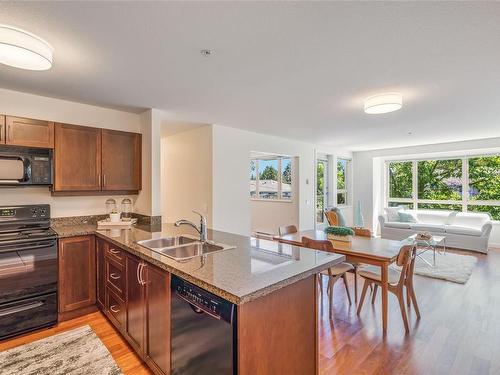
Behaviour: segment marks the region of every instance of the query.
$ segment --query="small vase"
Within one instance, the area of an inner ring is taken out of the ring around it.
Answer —
[[[328,234],[328,239],[333,241],[350,242],[351,242],[352,238],[352,236],[351,235],[345,236],[341,236],[332,234]]]
[[[120,222],[120,213],[111,213],[109,214],[110,218],[110,222]]]

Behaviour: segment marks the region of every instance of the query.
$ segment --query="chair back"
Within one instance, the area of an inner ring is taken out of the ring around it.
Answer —
[[[331,210],[325,210],[325,212],[324,213],[330,226],[338,226],[338,217],[337,213]]]
[[[305,247],[317,250],[329,252],[334,252],[334,248],[330,240],[316,240],[306,237],[302,237],[302,245]]]
[[[366,237],[371,238],[372,236],[372,234],[370,230],[366,228],[352,228],[355,234],[355,236]]]
[[[416,244],[412,243],[408,244],[404,244],[400,249],[396,260],[396,264],[402,268],[401,271],[400,278],[397,284],[405,283],[407,278],[412,276],[412,271],[413,271],[416,254]]]
[[[279,236],[283,236],[289,234],[297,233],[298,231],[297,227],[294,225],[290,225],[286,226],[280,226],[278,230]]]

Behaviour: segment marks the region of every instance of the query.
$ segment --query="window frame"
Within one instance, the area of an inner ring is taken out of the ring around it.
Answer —
[[[256,174],[255,185],[256,183],[255,192],[255,197],[252,197],[249,191],[249,196],[250,200],[254,201],[277,202],[281,202],[292,203],[294,198],[295,194],[293,187],[294,179],[294,157],[288,156],[279,156],[271,155],[267,156],[263,155],[258,157],[252,157],[249,159],[255,163]],[[277,198],[260,198],[259,185],[260,177],[259,170],[259,160],[278,160],[278,183]],[[282,192],[283,176],[282,177],[283,168],[282,167],[283,159],[289,159],[291,167],[291,198],[283,198]]]
[[[350,171],[352,167],[352,159],[349,158],[337,157],[336,164],[335,174],[336,180],[335,178],[336,189],[335,200],[336,206],[341,207],[350,207]],[[344,189],[338,189],[338,166],[340,160],[346,161],[345,179],[344,183],[345,187]],[[345,198],[345,203],[338,203],[338,196],[339,192],[341,194],[345,194],[346,200]]]
[[[500,206],[500,200],[479,200],[469,199],[469,159],[485,157],[499,157],[500,153],[488,153],[484,154],[476,154],[456,156],[436,157],[430,157],[410,159],[388,159],[384,161],[384,187],[385,207],[390,203],[398,203],[411,204],[414,210],[418,210],[418,204],[444,204],[461,206],[461,212],[468,212],[468,206]],[[429,160],[461,160],[462,164],[462,199],[458,200],[442,200],[418,199],[418,162]],[[390,190],[389,164],[396,162],[412,162],[412,198],[392,198],[389,196]],[[500,221],[492,219],[494,221]]]

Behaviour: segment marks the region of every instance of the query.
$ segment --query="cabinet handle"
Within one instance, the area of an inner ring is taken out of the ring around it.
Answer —
[[[99,172],[98,177],[99,187],[102,187],[102,182],[101,175]]]
[[[110,309],[113,313],[117,313],[121,310],[117,309],[116,310],[116,305],[112,305],[111,304]]]
[[[13,125],[9,124],[7,126],[7,141],[11,141],[12,139],[12,126]]]
[[[120,253],[120,251],[119,250],[111,249],[110,248],[110,252],[115,255]]]
[[[137,267],[136,274],[138,283],[140,284],[138,285],[142,285],[140,277],[140,272],[142,264],[143,263],[139,263]]]
[[[107,175],[103,174],[103,187],[107,186],[106,185],[106,176]]]
[[[110,277],[114,280],[120,279],[121,276],[120,275],[116,273],[112,273],[111,275],[110,273]]]
[[[143,277],[143,271],[146,266],[147,265],[143,263],[142,266],[140,274],[140,278],[141,278],[142,285],[146,285],[146,282]]]

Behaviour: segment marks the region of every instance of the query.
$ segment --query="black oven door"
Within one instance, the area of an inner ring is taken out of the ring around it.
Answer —
[[[58,268],[57,253],[57,240],[51,239],[13,245],[0,246],[0,339],[34,329],[57,323],[57,272]]]

